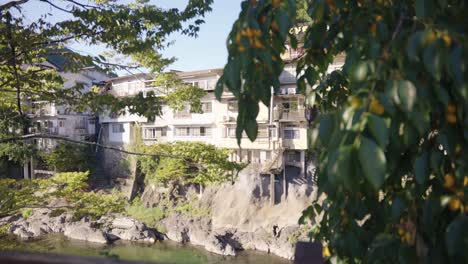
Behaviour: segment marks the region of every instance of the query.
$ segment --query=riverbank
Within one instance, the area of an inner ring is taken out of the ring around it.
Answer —
[[[143,214],[132,214],[131,206],[127,208],[127,214],[112,214],[93,219],[86,217],[75,220],[72,214],[65,211],[44,208],[31,210],[28,215],[17,215],[0,220],[0,225],[8,226],[6,232],[25,239],[35,238],[49,234],[61,233],[67,238],[102,244],[110,244],[128,241],[152,244],[157,241],[170,240],[183,244],[199,246],[210,252],[225,256],[235,256],[249,250],[260,251],[276,255],[292,261],[298,253],[297,243],[309,240],[307,235],[310,227],[300,227],[297,222],[303,211],[316,198],[311,181],[305,177],[289,178],[285,195],[283,185],[275,185],[277,196],[272,200],[270,182],[264,176],[260,176],[255,167],[250,166],[239,173],[236,183],[225,183],[205,188],[202,193],[193,186],[183,186],[170,191],[153,186],[146,186],[138,201]]]
[[[255,251],[245,251],[241,252],[235,257],[228,257],[215,254],[206,251],[202,248],[186,244],[182,244],[170,241],[158,242],[154,244],[127,242],[122,241],[111,244],[101,244],[69,239],[61,234],[50,234],[27,240],[22,240],[15,236],[2,237],[0,240],[0,251],[11,250],[23,252],[64,254],[78,256],[90,256],[122,260],[179,264],[243,264],[247,263],[264,264],[291,264],[291,262],[279,257],[264,253]]]

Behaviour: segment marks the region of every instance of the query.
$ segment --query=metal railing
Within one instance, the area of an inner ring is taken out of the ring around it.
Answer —
[[[290,109],[276,110],[274,113],[274,118],[277,120],[299,121],[305,120],[305,109],[301,108],[294,110]]]

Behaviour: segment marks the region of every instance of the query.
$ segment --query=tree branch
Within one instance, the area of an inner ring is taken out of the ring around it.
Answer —
[[[16,46],[15,42],[13,38],[11,20],[11,15],[8,11],[6,14],[7,25],[8,29],[7,33],[7,37],[9,41],[10,50],[12,57],[11,61],[11,65],[13,68],[15,78],[16,82],[16,91],[17,103],[18,111],[21,116],[23,116],[23,114],[21,104],[21,93],[19,76],[17,68],[16,51]]]
[[[29,1],[30,0],[14,0],[9,2],[8,2],[4,4],[0,5],[0,11],[7,10],[12,7],[16,7],[25,3]]]

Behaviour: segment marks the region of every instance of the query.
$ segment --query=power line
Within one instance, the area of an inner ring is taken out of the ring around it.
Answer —
[[[116,147],[102,144],[94,142],[84,141],[75,140],[65,137],[53,135],[49,135],[43,134],[37,133],[39,134],[32,134],[21,136],[0,139],[0,143],[5,143],[9,142],[22,141],[41,138],[44,139],[53,139],[60,140],[77,144],[97,146],[102,148],[111,150],[131,155],[142,156],[158,157],[175,158],[182,159],[186,160],[188,158],[181,156],[165,154],[156,154],[137,152],[129,151]]]

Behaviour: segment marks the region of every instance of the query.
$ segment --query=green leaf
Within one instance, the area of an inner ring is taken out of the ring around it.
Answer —
[[[398,197],[396,197],[392,202],[392,208],[391,206],[392,214],[392,219],[394,220],[399,220],[406,206],[402,198]]]
[[[416,181],[417,183],[421,185],[425,183],[428,178],[429,172],[429,157],[428,152],[424,151],[420,156],[416,158],[415,164],[414,166],[414,170]]]
[[[383,151],[375,142],[370,139],[363,137],[359,148],[358,153],[360,164],[365,176],[367,179],[375,189],[379,190],[386,178],[386,165],[387,163],[385,155]]]
[[[369,114],[368,117],[368,122],[367,122],[371,133],[381,147],[385,149],[389,141],[389,134],[387,125],[383,118],[373,114]]]
[[[289,16],[285,11],[281,10],[280,10],[276,13],[275,18],[276,22],[277,21],[279,27],[279,31],[281,38],[286,38],[287,35],[291,26],[292,26],[291,20]]]
[[[420,31],[415,33],[409,38],[406,50],[408,57],[412,60],[417,61],[419,60],[419,56],[418,53],[422,43],[422,32]]]
[[[457,255],[461,255],[463,251],[467,249],[468,243],[466,240],[466,236],[468,233],[467,229],[468,221],[468,216],[460,216],[450,224],[447,228],[445,237],[447,249],[449,256],[453,257]]]
[[[325,114],[319,117],[319,138],[323,145],[327,146],[330,140],[334,130],[334,117],[330,114]]]
[[[247,135],[252,142],[257,138],[258,129],[258,125],[255,119],[248,119],[250,120],[246,120],[245,126],[245,130]]]
[[[224,85],[225,85],[223,76],[221,76],[217,82],[216,84],[215,91],[215,95],[217,100],[221,100],[222,95],[224,91]]]
[[[329,180],[334,184],[343,184],[348,189],[352,189],[353,185],[354,187],[352,176],[352,162],[353,146],[346,146],[340,148],[336,153],[331,155],[331,159],[328,163],[327,169]]]
[[[435,5],[434,0],[416,0],[415,7],[416,12],[416,16],[419,18],[428,18],[432,16],[434,12]]]
[[[399,81],[398,84],[398,91],[399,105],[403,111],[407,112],[411,112],[413,109],[414,105],[416,101],[417,93],[416,88],[412,82],[410,81]]]
[[[232,93],[237,96],[239,95],[240,85],[241,84],[240,79],[240,65],[239,60],[232,60],[230,61],[229,61],[224,70],[224,72],[223,76],[225,77],[226,83]]]
[[[442,51],[439,46],[437,41],[433,41],[424,51],[423,58],[424,64],[426,68],[432,75],[438,82],[441,79],[443,63],[441,53]]]

